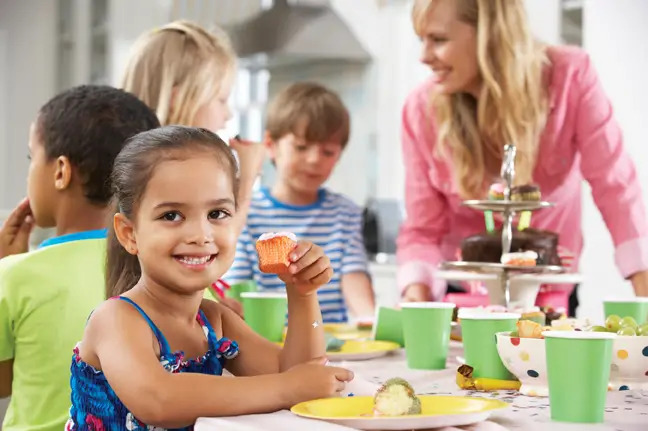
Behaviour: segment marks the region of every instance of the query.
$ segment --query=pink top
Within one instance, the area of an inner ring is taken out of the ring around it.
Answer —
[[[577,262],[583,243],[581,228],[581,184],[583,177],[590,183],[594,199],[613,238],[616,264],[625,278],[639,271],[648,269],[648,227],[641,189],[633,162],[624,149],[621,130],[613,117],[612,107],[604,92],[588,55],[580,49],[572,47],[551,47],[548,52],[550,60],[550,109],[546,126],[540,140],[540,149],[533,179],[540,187],[544,200],[554,203],[554,207],[533,213],[531,227],[559,232],[560,245],[574,253]],[[407,216],[398,238],[398,282],[401,292],[411,283],[423,283],[431,286],[433,297],[438,300],[445,293],[445,282],[434,278],[435,269],[442,260],[456,260],[462,238],[485,231],[484,216],[481,212],[462,206],[452,172],[452,163],[433,155],[436,141],[436,127],[429,108],[429,97],[433,84],[431,79],[410,94],[403,109],[402,122],[402,139],[406,176],[405,200]]]

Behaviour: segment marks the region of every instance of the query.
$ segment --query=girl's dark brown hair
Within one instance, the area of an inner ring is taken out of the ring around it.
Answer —
[[[234,196],[238,194],[238,168],[236,160],[230,148],[215,134],[205,129],[177,126],[167,126],[137,134],[128,140],[125,146],[116,158],[111,177],[111,184],[113,189],[116,211],[120,212],[130,220],[134,222],[138,203],[140,202],[155,168],[161,162],[171,160],[180,160],[192,157],[198,152],[207,153],[217,158],[229,173],[232,181]],[[142,275],[138,257],[127,252],[119,242],[111,222],[108,237],[106,280],[106,292],[108,298],[120,295],[132,288]]]

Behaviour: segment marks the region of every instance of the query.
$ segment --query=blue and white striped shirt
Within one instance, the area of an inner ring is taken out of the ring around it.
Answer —
[[[223,278],[231,284],[247,280],[254,279],[261,290],[285,289],[285,285],[276,275],[263,273],[259,269],[255,242],[263,233],[287,231],[294,233],[298,239],[308,240],[321,247],[329,258],[334,272],[331,282],[317,290],[324,323],[344,322],[348,320],[347,309],[341,290],[341,278],[344,274],[369,271],[362,235],[362,210],[346,197],[320,188],[317,202],[304,206],[296,206],[283,203],[273,198],[267,188],[260,188],[253,196],[246,226],[238,240],[234,262]]]

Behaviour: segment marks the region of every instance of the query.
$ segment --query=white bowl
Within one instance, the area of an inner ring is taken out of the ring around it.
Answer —
[[[610,383],[613,390],[648,390],[648,336],[617,336],[614,342],[612,356],[612,362],[610,374]]]
[[[522,383],[519,392],[524,395],[533,396],[548,396],[548,387],[545,345],[545,339],[511,337],[509,332],[501,332],[496,334],[498,353],[505,367]]]
[[[548,396],[548,389],[545,344],[544,339],[522,338],[510,337],[509,332],[502,332],[497,334],[497,347],[500,358],[509,371],[519,379],[522,384],[519,393],[532,396]],[[648,390],[648,336],[616,336],[613,343],[613,348],[610,375],[610,389],[615,390]]]

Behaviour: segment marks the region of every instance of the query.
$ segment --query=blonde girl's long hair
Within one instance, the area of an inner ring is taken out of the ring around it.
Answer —
[[[516,184],[531,183],[541,133],[545,126],[548,109],[548,98],[546,86],[543,80],[543,71],[548,62],[545,46],[534,39],[528,26],[523,0],[442,0],[455,2],[459,19],[475,27],[477,34],[477,59],[482,81],[481,92],[478,99],[466,93],[444,94],[431,94],[431,101],[438,127],[438,138],[437,147],[440,153],[453,161],[456,182],[463,198],[476,198],[483,197],[485,186],[499,175],[504,145],[511,143],[517,146],[516,169]],[[415,30],[421,37],[428,14],[439,0],[416,0],[411,14]]]
[[[122,82],[123,89],[134,94],[155,111],[162,125],[175,124],[191,126],[199,108],[218,96],[222,85],[234,76],[236,65],[236,56],[225,33],[218,28],[211,32],[194,23],[187,21],[176,21],[142,35],[134,46]]]

